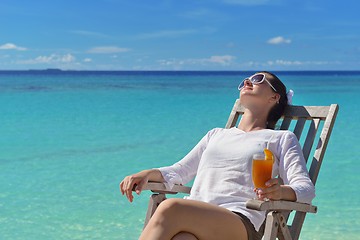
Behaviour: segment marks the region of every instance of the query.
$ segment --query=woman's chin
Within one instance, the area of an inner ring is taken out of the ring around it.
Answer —
[[[257,99],[254,99],[253,95],[247,94],[246,92],[242,92],[240,95],[240,101],[241,105],[245,106],[246,105],[251,104]]]
[[[255,108],[253,107],[257,108],[261,106],[262,105],[259,101],[255,101],[259,99],[252,98],[251,96],[243,96],[241,97],[240,98],[240,103],[243,107],[248,108]]]

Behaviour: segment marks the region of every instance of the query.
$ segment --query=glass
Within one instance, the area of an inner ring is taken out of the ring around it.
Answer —
[[[252,178],[255,188],[266,188],[265,183],[272,178],[272,172],[273,160],[265,160],[265,154],[261,153],[259,153],[253,155],[252,166]]]

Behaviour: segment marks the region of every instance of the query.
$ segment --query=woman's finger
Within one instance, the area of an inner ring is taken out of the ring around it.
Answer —
[[[130,202],[131,200],[131,191],[130,194],[128,190],[130,182],[129,179],[129,177],[127,177],[129,176],[125,177],[123,181],[120,184],[120,190],[122,194],[122,195],[126,195],[127,198]]]
[[[120,184],[120,189],[123,195],[125,194],[129,201],[132,202],[134,198],[133,195],[133,189],[139,195],[141,192],[144,186],[148,181],[148,179],[146,175],[142,176],[144,175],[134,174],[136,175],[131,175],[124,178],[124,179]]]
[[[128,178],[129,180],[126,188],[126,192],[129,200],[131,203],[133,199],[133,189],[135,185],[137,185],[140,179],[137,178],[133,176],[129,176]]]
[[[147,182],[147,179],[143,179],[143,180],[136,184],[135,188],[135,192],[139,195],[141,192],[144,186]]]
[[[278,191],[280,189],[280,185],[274,185],[270,186],[266,188],[263,189],[264,194],[265,193],[269,193]]]
[[[124,186],[124,181],[121,181],[120,185],[119,186],[120,190],[122,194],[123,195],[124,195],[123,184]]]
[[[129,192],[129,188],[131,184],[130,181],[129,177],[126,177],[126,183],[124,189],[125,194],[129,201],[131,202],[131,196],[132,194],[130,190]]]
[[[129,201],[132,202],[133,196],[132,197],[132,193],[131,189],[130,192],[128,186],[125,191],[125,194]]]
[[[281,197],[281,189],[279,185],[275,185],[269,188],[265,189],[264,190],[264,194],[267,198],[275,200],[279,200]]]
[[[278,178],[274,178],[269,180],[264,184],[268,187],[275,185],[279,185],[279,179]]]

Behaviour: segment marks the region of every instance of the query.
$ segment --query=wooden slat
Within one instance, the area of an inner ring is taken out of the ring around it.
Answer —
[[[313,119],[312,121],[309,129],[307,135],[303,148],[303,152],[306,162],[308,161],[309,155],[311,151],[316,134],[320,123],[320,119]]]
[[[285,219],[285,218],[281,213],[277,212],[276,214],[279,224],[279,235],[278,233],[279,240],[292,240],[291,234],[288,227],[287,223],[287,219]]]
[[[239,117],[239,116],[243,114],[245,110],[245,108],[240,105],[240,101],[238,98],[235,102],[229,117],[227,122],[225,128],[230,128],[235,126],[237,121]]]
[[[327,116],[330,108],[330,106],[288,106],[285,110],[284,116],[286,117],[290,116],[295,119],[300,118],[304,118],[308,119],[319,118],[324,121]]]
[[[240,115],[238,112],[232,112],[225,127],[227,129],[231,128],[235,126]]]
[[[246,207],[250,209],[262,211],[277,210],[277,211],[284,210],[293,210],[297,211],[306,212],[316,213],[317,211],[317,207],[309,204],[295,202],[282,200],[276,201],[264,201],[252,199],[246,202]]]
[[[150,219],[153,215],[159,205],[162,201],[166,200],[166,198],[165,194],[152,194],[149,201],[148,208],[145,219],[143,228],[145,228],[148,223]]]
[[[320,140],[319,140],[321,144],[315,151],[314,155],[309,171],[310,176],[314,184],[316,183],[322,162],[330,137],[335,121],[337,114],[339,110],[339,106],[336,104],[332,104],[330,107],[329,112],[320,135]]]
[[[243,114],[245,112],[245,108],[240,104],[240,99],[236,99],[234,106],[234,110],[240,113],[241,114]]]
[[[292,225],[290,229],[290,232],[293,240],[298,240],[300,235],[303,224],[305,219],[306,213],[304,212],[296,212],[295,215],[294,219],[292,223]]]
[[[143,190],[150,190],[157,193],[175,194],[180,193],[185,193],[189,194],[191,189],[190,187],[185,186],[176,184],[174,185],[170,188],[165,183],[155,182],[148,182],[143,188]]]
[[[299,140],[302,134],[306,121],[306,119],[304,118],[299,118],[297,122],[294,130],[294,134],[296,135],[298,140]]]
[[[292,118],[290,117],[285,117],[282,122],[280,129],[281,130],[288,130],[289,127],[292,120]]]
[[[278,220],[276,216],[276,212],[272,211],[267,214],[265,228],[264,235],[262,239],[267,240],[275,240],[277,236],[279,225],[279,224]]]

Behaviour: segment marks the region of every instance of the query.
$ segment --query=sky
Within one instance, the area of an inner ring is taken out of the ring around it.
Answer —
[[[326,0],[89,0],[85,1],[67,0],[0,0],[0,70],[17,70],[59,68],[65,70],[227,70],[245,71],[253,70],[360,70],[360,1],[354,0],[330,1]]]

